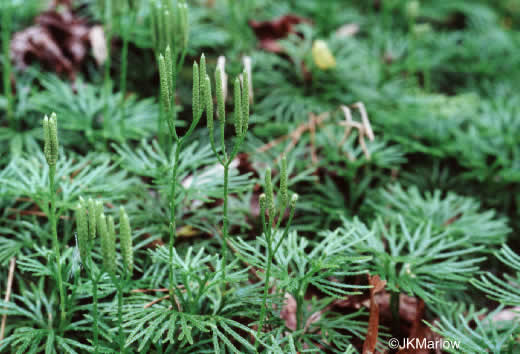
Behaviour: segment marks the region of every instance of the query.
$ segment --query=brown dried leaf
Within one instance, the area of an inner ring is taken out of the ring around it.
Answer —
[[[98,25],[92,27],[90,31],[88,36],[94,57],[99,67],[107,60],[108,53],[104,31],[102,26]]]
[[[335,35],[340,38],[345,38],[353,36],[358,33],[360,28],[358,24],[346,24],[342,26],[337,30],[336,29]]]
[[[305,324],[304,328],[304,332],[307,332],[311,324],[312,324],[320,320],[321,319],[321,315],[328,310],[326,307],[325,309],[315,312],[311,315],[308,318]]]
[[[400,319],[410,324],[416,319],[417,315],[417,305],[418,299],[404,294],[400,294],[399,309]],[[385,291],[375,295],[375,300],[379,306],[380,310],[381,318],[389,319],[392,317],[390,307],[390,294]],[[370,304],[368,300],[366,300],[362,303],[365,307],[369,307]]]
[[[517,307],[507,308],[497,313],[492,317],[493,321],[511,321],[520,318],[520,308],[518,305]]]
[[[280,317],[285,320],[286,327],[292,330],[296,330],[297,324],[296,311],[297,313],[297,302],[291,294],[287,293],[285,295],[285,300],[284,305],[280,313]]]
[[[379,325],[379,306],[375,299],[375,295],[383,290],[386,284],[386,281],[381,280],[377,274],[376,276],[369,276],[369,283],[372,287],[370,290],[370,311],[368,327],[367,335],[365,341],[363,345],[363,353],[366,354],[370,353],[374,353],[377,342]]]
[[[54,40],[50,32],[46,29],[40,26],[34,26],[15,34],[11,42],[11,58],[15,63],[18,68],[23,69],[27,67],[34,58],[46,65],[54,65],[54,71],[58,73],[65,73],[69,74],[73,71],[71,61],[65,57],[61,49]]]
[[[163,246],[165,244],[163,240],[161,239],[156,239],[144,245],[144,248],[155,248]],[[145,233],[143,236],[147,239],[152,238],[152,235],[148,233]]]
[[[249,24],[255,33],[256,37],[259,39],[261,48],[267,51],[275,53],[282,53],[283,49],[276,40],[286,38],[291,33],[295,33],[294,26],[295,25],[306,22],[310,22],[309,20],[299,16],[288,14],[273,20],[267,21],[262,21],[250,20]]]
[[[424,317],[425,311],[425,305],[423,300],[417,300],[416,303],[415,318],[412,324],[412,326],[407,337],[410,338],[417,338],[421,343],[424,339],[427,341],[436,341],[441,339],[441,336],[433,332],[429,326],[425,325],[422,321]],[[413,349],[402,349],[397,352],[403,354],[427,354],[432,352],[429,349],[425,348],[417,348]],[[441,353],[441,349],[438,349],[434,352]]]
[[[60,4],[59,11],[55,8],[42,13],[36,17],[34,25],[14,34],[10,46],[11,57],[17,67],[24,69],[34,61],[38,61],[45,67],[59,74],[64,74],[73,79],[86,55],[89,47],[88,35],[90,30],[86,20],[78,17],[71,11],[70,4],[66,2],[55,1],[54,6]]]

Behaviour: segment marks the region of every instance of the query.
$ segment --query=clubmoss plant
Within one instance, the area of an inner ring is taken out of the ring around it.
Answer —
[[[84,200],[80,198],[80,203],[76,207],[75,214],[77,229],[77,234],[78,246],[80,254],[81,261],[83,265],[87,264],[89,252],[89,237],[88,222],[88,218],[86,210],[84,206]]]
[[[64,286],[62,277],[60,243],[58,239],[57,227],[56,202],[56,181],[55,183],[56,166],[58,158],[58,152],[59,148],[58,137],[57,118],[55,113],[52,113],[50,117],[45,116],[43,120],[44,142],[44,153],[49,169],[49,193],[50,205],[48,218],[51,225],[51,230],[57,268],[57,282],[60,300],[60,310],[62,325],[65,321],[66,317],[66,303]]]
[[[113,218],[109,216],[107,220],[106,215],[101,214],[97,221],[99,234],[100,234],[101,246],[101,250],[103,261],[103,268],[111,277],[115,277],[116,267],[115,232]]]
[[[88,274],[92,285],[92,293],[93,303],[92,307],[93,329],[93,336],[94,352],[98,354],[99,346],[99,332],[98,309],[98,283],[102,273],[93,265],[91,251],[92,253],[92,247],[96,234],[96,225],[97,203],[90,197],[87,203],[80,196],[80,201],[75,210],[78,245],[82,263]]]
[[[174,6],[170,0],[158,0],[153,2],[152,7],[152,40],[159,67],[163,66],[163,70],[168,70],[169,92],[168,97],[168,108],[164,109],[166,104],[163,100],[165,99],[162,84],[164,74],[161,74],[161,81],[160,98],[163,109],[160,114],[158,122],[159,140],[162,146],[169,145],[169,142],[165,142],[166,137],[162,132],[163,123],[165,119],[170,124],[171,115],[174,115],[174,121],[177,114],[175,107],[175,95],[177,84],[177,74],[183,66],[187,50],[189,34],[188,7],[185,0],[177,0]],[[161,55],[165,62],[161,65]],[[171,127],[169,127],[171,136]]]
[[[216,69],[215,73],[217,112],[217,118],[220,124],[220,151],[217,150],[214,133],[214,111],[210,77],[206,75],[203,79],[204,84],[203,88],[204,95],[203,99],[206,109],[207,126],[209,133],[211,147],[219,162],[224,167],[224,182],[223,191],[224,195],[223,204],[222,249],[222,258],[223,266],[222,277],[224,280],[226,276],[227,254],[227,245],[229,234],[228,200],[229,190],[229,171],[231,163],[237,155],[246,137],[249,123],[249,115],[250,111],[249,98],[250,79],[247,70],[244,70],[241,76],[242,80],[237,77],[234,82],[234,116],[235,138],[230,152],[226,149],[225,132],[226,123],[225,100],[224,94],[227,90],[224,79],[225,73],[221,72],[221,66]]]
[[[130,277],[132,273],[134,264],[133,257],[133,249],[130,224],[128,216],[123,206],[120,206],[120,242],[125,274],[126,278]]]
[[[264,325],[266,311],[268,291],[269,290],[271,267],[273,261],[273,257],[288,234],[294,214],[298,198],[298,194],[292,194],[290,201],[289,200],[287,164],[285,155],[282,158],[280,174],[280,189],[278,194],[277,203],[275,204],[270,168],[266,169],[264,189],[265,191],[259,198],[262,227],[267,243],[267,261],[265,267],[264,291],[263,292],[262,303],[257,336],[259,337]],[[282,235],[275,244],[275,236],[279,229],[282,220],[286,211],[289,206],[289,216]]]
[[[89,240],[91,243],[95,239],[97,227],[96,222],[98,211],[97,205],[95,201],[91,198],[89,198],[88,203],[88,207],[89,233]]]
[[[119,328],[118,337],[118,341],[120,345],[120,352],[124,352],[125,339],[122,325],[123,301],[123,295],[133,270],[133,253],[130,222],[128,216],[122,206],[120,209],[120,247],[123,258],[123,276],[117,277],[116,229],[113,217],[111,215],[106,218],[102,202],[90,200],[86,203],[81,199],[75,210],[78,240],[78,246],[82,261],[89,274],[93,290],[94,349],[97,353],[99,348],[98,334],[99,330],[98,325],[98,305],[97,289],[100,278],[105,271],[109,276],[117,290],[117,297],[118,315],[117,320]],[[96,233],[99,235],[103,264],[100,272],[93,264],[91,254]],[[88,217],[86,205],[89,204]],[[94,218],[89,217],[94,214]]]
[[[82,263],[87,271],[92,284],[93,310],[92,308],[94,343],[94,351],[99,352],[98,295],[98,284],[104,272],[108,273],[112,282],[117,289],[118,321],[119,328],[118,341],[120,345],[120,351],[124,353],[124,346],[125,340],[122,326],[123,300],[123,293],[132,275],[133,265],[132,231],[130,226],[130,222],[125,210],[121,205],[119,212],[119,231],[120,245],[123,261],[123,273],[121,277],[117,277],[116,227],[112,216],[105,217],[103,204],[99,201],[94,201],[91,197],[87,203],[81,198],[75,209],[77,237],[79,250]],[[103,259],[102,269],[97,268],[92,261],[92,252],[96,235],[100,236],[101,255]]]
[[[133,33],[133,31],[139,9],[140,1],[130,0],[120,0],[116,2],[115,7],[117,20],[121,34],[122,39],[121,60],[120,83],[119,88],[122,94],[122,100],[124,100],[126,95],[127,76],[128,58],[128,51],[129,41]],[[124,119],[121,123],[124,124]]]
[[[181,136],[177,133],[175,125],[176,121],[175,96],[175,72],[174,57],[168,45],[164,53],[159,55],[160,90],[162,103],[166,117],[170,138],[175,144],[172,177],[170,184],[170,230],[169,249],[170,263],[169,278],[170,284],[169,288],[170,294],[170,299],[174,306],[174,291],[178,291],[174,277],[173,249],[176,237],[176,199],[177,179],[179,163],[179,157],[184,143],[194,131],[201,117],[204,110],[204,106],[201,101],[206,87],[206,66],[204,54],[200,58],[200,69],[198,64],[194,61],[193,68],[193,78],[192,109],[193,115],[191,123],[187,131]]]

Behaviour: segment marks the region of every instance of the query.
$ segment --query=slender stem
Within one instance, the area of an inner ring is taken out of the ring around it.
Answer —
[[[55,194],[55,174],[56,166],[50,166],[49,179],[50,205],[50,212],[49,219],[51,224],[52,232],[53,242],[57,265],[57,278],[59,293],[60,301],[61,323],[61,329],[64,324],[66,318],[65,301],[65,296],[62,277],[61,265],[61,261],[60,244],[58,240],[57,229],[56,211]]]
[[[196,305],[192,293],[191,288],[189,285],[189,279],[187,274],[185,272],[182,277],[183,277],[183,282],[185,285],[186,294],[186,298],[187,300],[189,313],[194,313],[193,308],[194,305]]]
[[[263,297],[259,325],[257,333],[258,339],[264,324],[267,306],[267,298],[270,281],[271,266],[272,266],[274,256],[280,246],[283,239],[287,236],[294,214],[295,208],[291,207],[289,219],[286,225],[284,232],[273,249],[273,236],[275,235],[279,225],[279,221],[273,231],[271,222],[266,224],[265,215],[265,210],[261,210],[261,218],[263,230],[266,237],[268,257],[267,262]],[[285,203],[284,206],[281,210],[279,220],[283,217],[283,210],[285,210]],[[257,339],[255,346],[257,349],[259,341]],[[297,314],[303,316],[302,312]],[[300,306],[299,301],[297,306]]]
[[[11,17],[11,7],[6,4],[3,10],[2,23],[2,38],[3,60],[3,76],[4,94],[7,100],[7,104],[6,111],[7,119],[12,128],[14,128],[13,105],[13,94],[12,94],[10,78],[11,76],[11,66],[9,54],[10,33]]]
[[[120,346],[120,353],[125,353],[125,349],[124,347],[125,343],[123,333],[122,322],[122,318],[123,296],[123,292],[122,279],[117,280],[115,276],[114,277],[114,282],[116,283],[117,289],[118,314],[118,325],[119,331],[118,338]]]
[[[261,310],[260,319],[257,332],[257,337],[259,338],[261,332],[264,324],[266,312],[268,291],[270,280],[270,276],[272,260],[273,256],[272,251],[270,244],[268,246],[268,252],[267,267],[265,276],[264,289],[262,300],[262,305]],[[258,345],[258,340],[256,342]]]
[[[297,305],[297,312],[296,321],[297,319],[296,329],[298,330],[302,328],[304,315],[303,313],[304,305],[304,297],[300,288],[296,297]]]
[[[124,103],[126,96],[127,79],[128,55],[128,51],[129,41],[136,18],[136,10],[131,10],[128,23],[124,27],[122,32],[123,38],[123,44],[121,56],[122,57],[120,81],[120,90],[122,95],[121,108],[122,112],[121,127],[121,134],[123,134],[125,127],[125,119],[124,115],[125,111]],[[120,16],[120,24],[121,20],[122,16]]]
[[[270,224],[266,225],[265,208],[261,208],[261,219],[263,232],[265,236],[267,244],[267,250],[268,254],[266,274],[264,286],[264,291],[262,301],[261,312],[257,332],[257,339],[255,342],[255,349],[259,348],[258,347],[260,334],[263,328],[264,321],[265,317],[267,297],[267,293],[268,289],[270,273],[270,267],[272,262],[272,258],[271,256],[272,252],[271,245],[271,229]]]
[[[125,108],[124,104],[126,96],[127,69],[128,45],[129,39],[128,41],[129,34],[125,32],[128,30],[126,28],[123,32],[123,42],[122,55],[121,53],[122,58],[120,82],[121,100],[121,111],[120,128],[120,132],[123,137],[125,128]]]
[[[282,203],[282,205],[280,209],[278,218],[274,226],[274,233],[275,235],[280,225],[284,215],[286,209],[287,203]]]
[[[227,260],[227,250],[228,228],[229,221],[228,216],[228,210],[229,176],[229,161],[226,161],[226,164],[224,166],[224,194],[223,217],[223,231],[222,235],[223,237],[222,249],[223,275],[222,279],[225,280],[226,276]]]
[[[306,291],[306,285],[302,290],[303,283],[302,281],[298,289],[296,297],[296,304],[297,308],[296,313],[296,331],[301,330],[304,326],[304,295]],[[302,351],[302,347],[300,341],[297,341],[296,343],[298,351]]]
[[[229,160],[227,155],[225,141],[225,128],[224,117],[221,117],[220,124],[220,137],[221,149],[223,156],[223,160],[227,163],[228,159]]]
[[[286,225],[284,232],[280,238],[274,249],[273,254],[273,255],[276,254],[277,251],[281,245],[282,242],[288,234],[290,226],[292,223],[292,221],[294,216],[295,208],[291,207],[290,210],[289,218]]]
[[[88,245],[88,252],[87,250],[88,258],[87,260],[88,266],[87,272],[92,284],[93,294],[93,308],[92,312],[93,322],[93,329],[94,353],[97,354],[99,351],[99,340],[98,331],[99,333],[98,324],[98,298],[97,291],[99,279],[102,273],[94,274],[94,264],[92,258],[92,252],[93,244],[94,240],[89,240]]]
[[[106,0],[105,17],[105,31],[106,39],[107,55],[105,63],[104,80],[104,103],[103,126],[103,132],[104,138],[106,138],[109,110],[109,98],[111,91],[111,80],[110,76],[111,60],[111,30],[110,25],[112,9],[111,10],[112,0]]]
[[[120,86],[120,90],[123,96],[123,101],[126,93],[127,75],[128,55],[129,35],[130,35],[128,27],[132,28],[133,24],[133,16],[131,16],[130,23],[126,26],[122,33],[123,37],[123,44],[121,56],[121,63]]]
[[[165,151],[169,151],[170,147],[166,140],[166,133],[164,128],[164,124],[166,117],[167,112],[165,112],[163,104],[163,99],[159,88],[159,113],[157,123],[157,133],[159,144],[164,150]],[[157,61],[158,63],[158,58]]]
[[[171,181],[170,206],[171,215],[170,216],[170,229],[169,252],[169,281],[170,289],[169,287],[170,300],[175,308],[175,303],[174,288],[176,288],[176,281],[174,271],[173,257],[173,253],[174,245],[176,237],[176,201],[175,203],[177,181],[177,177],[180,153],[182,145],[182,140],[178,140],[177,143],[175,152],[173,172]]]
[[[391,292],[390,303],[390,308],[392,316],[392,329],[394,337],[399,335],[400,329],[400,316],[399,312],[400,302],[400,293],[398,292]]]
[[[98,297],[97,292],[98,282],[99,278],[93,274],[92,269],[91,272],[91,277],[93,289],[93,321],[94,343],[94,352],[97,354],[99,349],[98,330]]]

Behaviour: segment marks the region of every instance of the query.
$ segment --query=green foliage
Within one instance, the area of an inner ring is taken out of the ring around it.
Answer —
[[[416,186],[405,189],[399,184],[389,185],[387,190],[383,189],[377,191],[368,203],[378,215],[382,216],[385,221],[397,222],[400,214],[404,217],[408,224],[414,226],[430,222],[434,230],[447,233],[449,238],[454,239],[465,236],[470,237],[472,244],[502,244],[505,240],[510,231],[505,218],[497,217],[494,210],[481,211],[480,203],[471,197],[463,197],[451,192],[445,195],[439,190],[422,194]]]
[[[149,122],[159,115],[159,108],[154,98],[139,99],[134,95],[130,95],[121,104],[122,98],[121,93],[115,93],[109,96],[106,102],[102,99],[104,94],[102,88],[78,78],[73,86],[55,76],[46,75],[41,80],[44,90],[32,96],[29,103],[35,111],[45,113],[53,110],[60,118],[60,128],[68,131],[67,135],[62,138],[62,144],[83,152],[87,152],[87,146],[78,146],[77,139],[86,139],[91,146],[99,146],[100,138],[104,137],[116,141],[131,139],[138,140],[142,138],[146,138],[156,133],[156,126]],[[104,119],[99,115],[106,110],[110,119]]]
[[[352,232],[343,234],[335,233],[330,233],[324,236],[320,242],[312,242],[294,232],[280,232],[271,235],[271,241],[264,235],[255,242],[248,243],[242,239],[237,240],[232,244],[239,252],[238,257],[245,262],[256,268],[261,268],[268,260],[268,254],[264,254],[264,249],[268,249],[271,242],[276,245],[271,266],[271,272],[275,286],[276,292],[268,296],[268,317],[277,319],[279,310],[277,304],[283,302],[283,296],[286,291],[297,300],[297,330],[301,330],[310,316],[324,305],[319,303],[310,302],[303,298],[310,286],[315,287],[326,297],[324,303],[343,296],[359,294],[361,290],[366,287],[347,283],[350,277],[366,273],[366,265],[370,258],[366,256],[358,256],[353,252],[354,246],[362,241],[355,238]],[[331,330],[331,336],[339,347],[345,349],[354,337],[362,338],[366,331],[366,324],[358,318],[362,315],[361,311],[349,316],[330,315],[332,317],[321,317],[319,321],[312,324],[308,333],[298,331],[292,335],[305,342],[316,340],[321,343],[321,339],[312,333],[327,330]],[[344,335],[343,330],[347,330],[350,335]]]
[[[503,321],[493,318],[499,315],[503,308],[499,307],[485,315],[485,309],[477,311],[473,306],[467,307],[463,305],[454,305],[450,304],[445,306],[439,310],[440,318],[436,323],[429,325],[433,330],[442,336],[445,340],[458,341],[460,348],[449,348],[447,351],[452,353],[467,352],[473,352],[477,353],[488,352],[498,353],[505,352],[514,352],[520,348],[515,339],[519,331],[517,321]]]
[[[112,164],[108,155],[101,154],[82,156],[71,154],[61,154],[56,164],[56,180],[60,182],[60,190],[57,196],[57,206],[59,210],[73,209],[80,195],[85,197],[96,196],[101,192],[106,199],[116,200],[125,197],[121,194],[135,183],[124,171],[116,171],[116,165]],[[30,155],[15,157],[5,168],[5,173],[1,180],[5,187],[2,193],[3,198],[9,198],[26,197],[31,198],[45,212],[48,208],[45,202],[49,196],[47,179],[49,174],[49,168],[46,162],[44,154],[39,152]]]
[[[376,351],[388,351],[384,337],[411,337],[421,320],[445,340],[459,341],[463,353],[510,353],[519,351],[520,261],[517,236],[520,229],[520,121],[517,88],[520,77],[520,4],[519,0],[385,1],[160,0],[146,1],[121,0],[62,2],[38,21],[52,16],[50,35],[60,37],[59,42],[24,40],[22,32],[51,2],[6,0],[1,3],[0,182],[0,289],[2,293],[0,316],[6,316],[0,353],[228,353],[357,353],[376,342]],[[26,48],[72,60],[86,50],[73,80],[51,73]],[[101,66],[92,60],[91,50],[97,47],[86,32],[76,37],[75,26],[60,27],[62,17],[82,26],[101,25],[108,55]],[[398,310],[405,294],[418,303],[418,311]],[[383,280],[374,297],[370,287],[377,275]],[[47,38],[40,25],[37,39]],[[21,52],[29,68],[20,66]]]
[[[483,291],[491,298],[505,305],[519,306],[520,302],[520,256],[512,251],[506,244],[499,252],[495,252],[495,256],[504,264],[515,271],[515,277],[504,273],[504,279],[499,278],[494,274],[489,272],[472,281],[473,284],[479,289]]]
[[[232,342],[236,341],[244,348],[254,348],[235,331],[253,334],[252,330],[227,317],[231,313],[236,315],[245,314],[251,311],[243,302],[244,298],[250,296],[254,288],[230,293],[224,298],[220,290],[222,282],[220,274],[223,266],[221,259],[217,256],[208,254],[202,247],[196,254],[191,247],[186,252],[185,257],[181,257],[174,249],[173,265],[176,279],[182,279],[184,283],[191,286],[175,290],[175,310],[167,308],[172,304],[164,301],[152,308],[142,308],[142,302],[155,299],[147,295],[135,296],[130,300],[136,303],[126,308],[124,327],[132,329],[126,343],[127,347],[134,342],[139,341],[139,350],[146,348],[152,343],[160,342],[169,345],[170,350],[180,350],[194,344],[195,339],[201,343],[207,342],[210,346],[213,340],[216,351],[220,343],[224,343],[232,352],[240,352]],[[227,281],[240,282],[247,278],[246,269],[242,269],[235,263],[228,265]],[[152,252],[152,258],[155,264],[166,270],[169,262],[169,255],[166,247],[162,247]]]
[[[415,295],[427,301],[437,302],[442,300],[442,295],[455,289],[464,290],[469,279],[469,274],[479,270],[478,264],[483,261],[486,257],[478,257],[485,247],[479,245],[468,235],[454,239],[447,231],[440,232],[432,229],[432,222],[420,223],[412,229],[403,216],[398,215],[396,221],[387,225],[380,219],[374,223],[371,229],[357,219],[350,221],[344,220],[344,225],[333,232],[341,234],[352,234],[359,242],[356,247],[359,253],[372,256],[371,271],[385,279],[390,290],[396,292],[403,292],[413,296]]]
[[[57,303],[58,301],[53,291],[51,296],[46,292],[44,278],[40,278],[40,282],[28,284],[21,293],[13,296],[16,302],[7,302],[1,301],[2,308],[0,310],[0,314],[7,314],[11,318],[16,318],[17,326],[11,326],[13,330],[13,334],[4,339],[0,344],[0,350],[4,351],[8,348],[16,352],[33,353],[45,352],[50,353],[58,351],[65,353],[76,353],[79,351],[90,351],[92,347],[81,342],[68,334],[73,331],[80,332],[86,332],[90,329],[84,321],[79,320],[69,324],[66,329],[67,334],[60,333],[54,325],[55,319],[53,315],[58,312]]]

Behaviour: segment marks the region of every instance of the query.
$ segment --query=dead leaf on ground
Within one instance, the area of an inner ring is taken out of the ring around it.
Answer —
[[[307,332],[309,329],[310,325],[311,325],[316,322],[317,322],[321,319],[321,315],[328,310],[327,308],[322,310],[313,313],[313,314],[308,317],[304,327],[304,332]]]
[[[342,26],[338,29],[336,30],[335,35],[340,38],[344,38],[351,37],[358,33],[360,28],[358,24],[354,24],[352,23],[350,24],[346,24]]]
[[[350,296],[344,299],[339,299],[333,302],[334,307],[346,309],[350,308],[357,309],[365,307],[370,309],[369,328],[365,342],[363,352],[369,352],[377,339],[377,334],[373,329],[379,328],[376,324],[376,319],[380,320],[377,325],[390,325],[392,318],[390,307],[390,295],[385,289],[372,288],[370,292],[370,297],[365,293],[360,295]],[[421,300],[404,294],[400,294],[399,301],[399,309],[401,328],[401,333],[406,333],[408,338],[414,338],[430,340],[437,340],[441,338],[438,334],[434,333],[430,328],[422,322],[425,312],[425,303]],[[398,353],[428,353],[428,351],[401,351]],[[509,318],[512,314],[505,311],[502,318]],[[377,281],[372,277],[369,284],[373,285]],[[371,336],[371,341],[367,343],[369,336]],[[376,307],[378,310],[378,317],[376,314]],[[377,306],[372,306],[373,302]]]
[[[249,23],[260,43],[261,48],[267,51],[275,53],[283,53],[283,49],[278,42],[279,39],[285,38],[290,34],[295,32],[295,25],[302,23],[311,23],[308,19],[295,15],[290,14],[268,21],[262,21],[250,20]]]
[[[36,17],[34,25],[14,34],[10,46],[11,58],[17,68],[24,69],[35,61],[40,62],[46,69],[51,70],[59,74],[63,74],[72,79],[79,70],[82,62],[86,58],[90,45],[89,35],[91,28],[86,19],[81,18],[72,12],[70,4],[66,1],[61,4],[57,0],[50,9]]]
[[[284,305],[280,313],[280,317],[285,320],[286,327],[294,331],[297,329],[297,302],[291,294],[287,293],[286,292]],[[315,312],[308,317],[305,323],[304,328],[304,332],[307,332],[312,324],[319,321],[323,313],[324,313],[331,309],[328,306],[323,309]]]
[[[92,52],[98,66],[100,66],[106,61],[108,54],[107,45],[105,36],[103,28],[101,25],[96,25],[90,30],[89,34],[89,38],[90,44],[92,48]]]
[[[297,310],[297,302],[291,294],[287,293],[285,295],[285,301],[282,309],[280,313],[280,316],[285,322],[286,327],[292,330],[296,330],[297,324],[297,320],[296,316]]]
[[[375,295],[383,290],[386,284],[386,281],[379,279],[381,278],[377,275],[373,276],[369,276],[369,283],[372,287],[370,290],[370,311],[367,334],[363,346],[363,353],[366,354],[370,353],[374,353],[377,342],[378,337],[379,321],[379,305],[375,299]]]
[[[152,240],[148,243],[143,246],[145,248],[150,248],[152,249],[163,246],[166,243],[159,238],[160,239],[156,239]],[[148,239],[152,238],[152,235],[148,233],[145,233],[143,236],[146,238],[144,239]]]
[[[506,308],[499,312],[495,314],[492,318],[493,321],[511,321],[520,318],[520,306],[516,306],[518,307]]]
[[[434,333],[429,326],[425,325],[422,320],[424,319],[425,311],[425,305],[424,301],[419,299],[415,301],[416,305],[415,314],[415,318],[413,319],[411,328],[407,337],[410,338],[417,338],[421,342],[424,340],[429,341],[437,339],[440,339],[440,336]],[[426,354],[430,353],[430,350],[426,348],[417,348],[413,349],[402,349],[397,353],[404,354]]]

